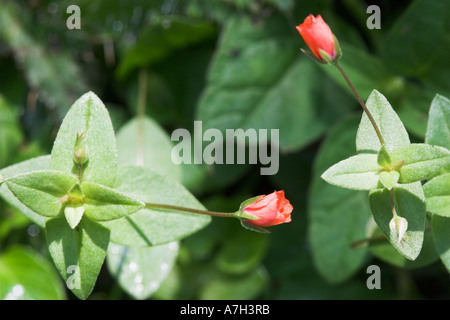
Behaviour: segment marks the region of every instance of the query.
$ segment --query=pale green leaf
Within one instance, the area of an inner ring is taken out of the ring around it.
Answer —
[[[75,229],[70,228],[67,222],[64,218],[55,218],[47,220],[46,227],[46,231],[48,248],[54,262],[62,277],[66,282],[67,287],[80,299],[85,299],[89,296],[93,289],[105,258],[110,236],[109,230],[97,223],[84,218]]]
[[[56,137],[52,151],[50,169],[62,171],[66,173],[78,175],[78,167],[74,161],[74,154],[77,134],[86,133],[85,146],[89,152],[88,161],[83,168],[83,181],[88,181],[98,183],[110,187],[114,186],[117,169],[117,153],[115,136],[111,121],[107,110],[101,100],[93,92],[88,92],[82,96],[74,103],[65,117]]]
[[[49,168],[50,156],[43,156],[35,158],[1,169],[0,172],[5,178],[7,178],[33,171],[45,170]],[[27,217],[40,226],[44,227],[46,218],[35,212],[23,204],[9,189],[5,183],[2,185],[0,185],[0,195],[3,199],[23,213]]]
[[[68,193],[68,192],[77,181],[75,177],[69,174],[63,172],[50,170],[45,170],[43,171],[35,171],[8,178],[7,183],[8,187],[15,196],[24,204],[36,213],[46,217],[55,217],[61,214],[61,210],[64,204],[59,200]]]
[[[67,205],[64,210],[64,215],[68,224],[73,230],[79,223],[84,213],[85,209],[83,205]]]
[[[134,214],[123,218],[102,223],[111,230],[111,241],[117,244],[133,247],[134,246],[143,246],[158,245],[181,239],[205,227],[211,220],[211,216],[183,212],[167,211],[157,211],[145,208]],[[150,170],[145,168],[130,166],[124,166],[119,169],[118,175],[120,183],[116,189],[120,191],[135,197],[146,203],[151,203],[166,204],[204,210],[204,208],[194,196],[180,184],[156,174]]]
[[[398,181],[400,176],[399,172],[395,171],[391,171],[387,172],[388,171],[382,171],[379,176],[380,181],[384,187],[385,187],[390,190],[391,189],[396,185]]]
[[[368,190],[376,188],[378,184],[380,167],[377,162],[377,154],[358,154],[360,155],[353,156],[337,163],[328,169],[322,176],[324,180],[331,184],[350,189],[361,190]]]
[[[159,124],[150,118],[146,117],[141,119],[133,119],[123,126],[117,134],[118,160],[119,164],[132,165],[138,165],[148,168],[161,175],[166,176],[177,181],[181,181],[181,166],[175,165],[171,158],[172,149],[174,145],[169,136]]]
[[[391,166],[391,159],[385,147],[386,146],[382,146],[379,151],[378,154],[377,161],[380,167],[387,168]]]
[[[107,221],[121,218],[136,212],[144,207],[144,203],[135,198],[117,190],[109,188],[105,186],[95,183],[86,181],[81,184],[81,187],[85,196],[85,202],[84,206],[85,210],[85,215],[90,219],[96,221]]]
[[[446,149],[442,147],[427,145],[429,144],[413,144],[394,150],[391,154],[392,163],[394,164],[404,162],[399,169],[400,175],[399,183],[410,183],[423,180],[431,176],[450,164],[450,152]]]
[[[108,248],[107,261],[108,269],[127,293],[137,299],[145,299],[151,297],[152,295],[166,278],[175,262],[178,252],[179,246],[177,241],[162,245],[149,247],[126,247],[110,243]]]
[[[369,195],[370,204],[374,219],[380,229],[399,253],[410,260],[415,260],[421,252],[424,237],[425,219],[426,214],[423,191],[420,182],[411,184],[398,186],[394,187],[391,191],[387,189],[379,189],[371,191]],[[393,199],[397,215],[407,220],[408,224],[408,229],[400,242],[398,238],[397,234],[390,229],[389,224],[393,217],[393,213],[391,205],[391,192],[394,192]]]
[[[426,183],[423,187],[424,192],[426,199],[426,204],[427,210],[437,215],[443,216],[450,217],[450,172],[436,177]]]
[[[407,269],[415,269],[422,268],[435,262],[440,258],[436,250],[434,241],[430,231],[426,231],[424,234],[424,239],[422,248],[420,253],[416,260],[412,261],[406,258],[397,251],[386,238],[385,241],[378,241],[370,245],[370,252],[376,257],[392,265]],[[378,227],[377,227],[371,235],[373,237],[385,237]]]
[[[376,90],[373,90],[368,99],[366,105],[375,121],[381,133],[384,140],[384,145],[388,153],[396,149],[410,144],[409,136],[402,122],[390,104],[384,96]],[[375,130],[366,114],[364,112],[359,126],[356,141],[356,147],[358,152],[378,153],[381,147],[381,145]]]

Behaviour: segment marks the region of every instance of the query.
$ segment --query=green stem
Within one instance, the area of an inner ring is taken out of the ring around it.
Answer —
[[[159,209],[165,209],[177,211],[194,213],[219,217],[231,217],[236,218],[238,214],[234,213],[229,213],[219,212],[204,210],[195,209],[178,206],[164,204],[146,203],[145,206],[146,208],[158,210]]]
[[[370,112],[354,86],[343,69],[339,62],[337,62],[333,65],[335,65],[343,76],[359,103],[362,107],[369,119],[371,123],[375,130],[381,145],[384,145],[384,140],[378,126]]]
[[[387,238],[383,235],[379,235],[368,238],[365,238],[354,242],[350,245],[352,249],[356,249],[365,247],[369,245],[386,242],[387,240]]]
[[[394,193],[394,189],[393,187],[390,191],[390,197],[391,209],[393,214],[393,218],[397,217],[397,215],[395,207]]]

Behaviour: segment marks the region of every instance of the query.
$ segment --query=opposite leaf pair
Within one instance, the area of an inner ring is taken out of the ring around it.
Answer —
[[[368,120],[366,114],[363,115],[357,134],[356,145],[359,154],[342,161],[329,168],[322,176],[326,182],[342,187],[359,190],[370,190],[369,197],[371,209],[376,223],[392,244],[402,255],[411,260],[415,260],[419,254],[422,246],[426,212],[424,191],[420,182],[432,176],[450,164],[450,153],[446,148],[424,144],[411,144],[407,133],[401,121],[384,96],[377,91],[373,91],[366,104],[382,133],[385,143],[381,145],[372,124]]]

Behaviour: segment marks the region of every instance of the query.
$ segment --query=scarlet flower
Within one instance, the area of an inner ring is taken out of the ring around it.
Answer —
[[[340,48],[336,38],[329,27],[319,14],[316,18],[311,14],[305,19],[303,23],[296,27],[296,28],[312,52],[312,56],[316,58],[323,63],[331,63],[340,58],[341,54]]]
[[[276,191],[268,195],[258,197],[257,200],[250,204],[245,206],[241,211],[258,219],[246,220],[247,223],[257,226],[271,226],[283,223],[287,223],[291,221],[291,214],[293,207],[287,199],[285,198],[284,191]]]

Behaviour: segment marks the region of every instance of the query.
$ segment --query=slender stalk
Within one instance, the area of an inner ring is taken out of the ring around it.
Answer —
[[[201,210],[196,209],[177,206],[164,204],[146,203],[145,206],[146,208],[158,210],[159,209],[165,209],[177,211],[194,213],[219,217],[232,217],[236,218],[236,214],[234,213],[214,212],[215,211]]]
[[[379,243],[386,242],[387,240],[387,238],[383,235],[378,235],[373,237],[365,238],[354,242],[349,246],[354,249],[365,247],[368,245],[371,245]]]
[[[384,140],[382,136],[381,132],[373,117],[362,99],[358,93],[356,89],[339,63],[340,62],[337,62],[333,65],[335,65],[343,76],[353,93],[360,104],[367,115],[371,123],[375,130],[381,145],[384,145]]]

